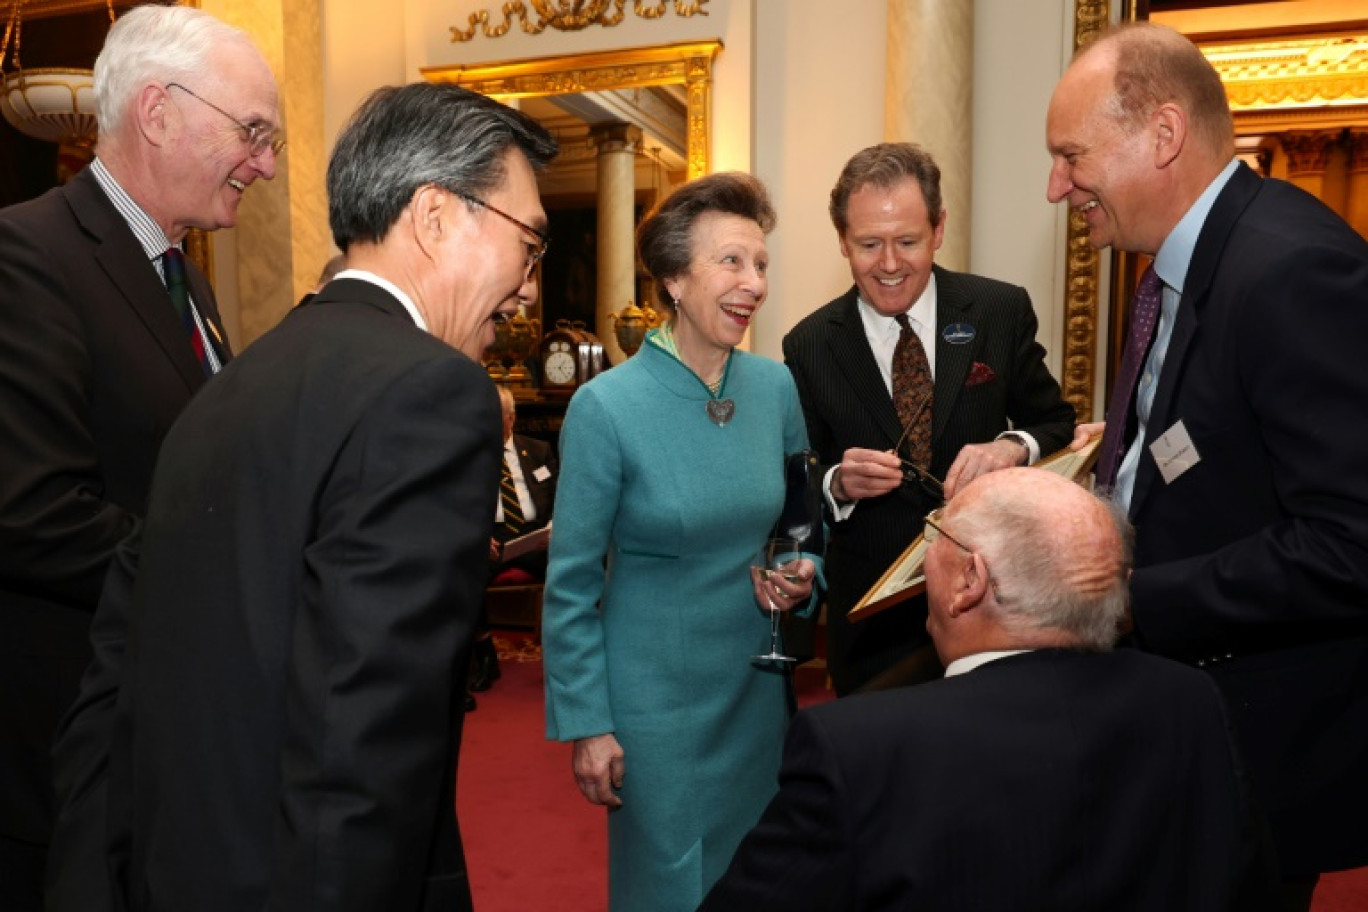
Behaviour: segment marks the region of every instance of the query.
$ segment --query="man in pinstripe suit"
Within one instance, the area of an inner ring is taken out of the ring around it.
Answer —
[[[1027,291],[1019,287],[934,266],[933,259],[942,242],[946,215],[941,203],[939,169],[926,151],[907,143],[884,143],[860,151],[846,165],[831,195],[830,212],[856,285],[800,322],[784,339],[782,351],[800,392],[811,441],[825,468],[825,491],[834,522],[827,557],[827,637],[829,669],[838,695],[925,681],[941,673],[925,629],[926,603],[921,596],[852,625],[845,615],[922,529],[924,515],[942,502],[937,482],[904,473],[903,453],[894,453],[905,431],[893,401],[892,361],[904,313],[923,346],[933,377],[930,475],[943,480],[945,499],[984,472],[1030,463],[1068,444],[1076,417],[1044,363],[1044,349],[1035,341],[1037,323]]]

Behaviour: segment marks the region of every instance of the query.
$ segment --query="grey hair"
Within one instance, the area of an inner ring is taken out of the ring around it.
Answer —
[[[1114,554],[1116,571],[1102,589],[1085,591],[1069,583],[1069,571],[1075,555],[1071,550],[1059,547],[1040,511],[1030,504],[995,491],[985,492],[975,509],[956,515],[956,534],[973,543],[987,563],[993,581],[998,621],[1005,630],[1050,629],[1066,632],[1079,647],[1100,650],[1110,649],[1117,639],[1119,626],[1129,603],[1129,575],[1132,562],[1133,530],[1123,510],[1111,501],[1093,498],[1108,516],[1117,533],[1119,554]]]
[[[507,414],[516,414],[516,400],[511,389],[505,383],[497,383],[496,388],[499,395],[503,412]]]
[[[110,29],[104,45],[94,65],[93,78],[97,117],[101,135],[108,135],[117,130],[131,102],[141,88],[150,82],[179,82],[207,72],[209,54],[226,42],[238,42],[255,49],[250,36],[193,7],[149,4],[135,8],[121,15]]]
[[[533,118],[485,96],[454,85],[421,82],[378,89],[365,100],[337,139],[327,170],[329,222],[335,244],[345,253],[353,242],[381,242],[419,188],[435,184],[457,195],[481,197],[502,185],[506,178],[504,156],[511,149],[520,149],[534,169],[540,170],[557,154],[556,142]]]

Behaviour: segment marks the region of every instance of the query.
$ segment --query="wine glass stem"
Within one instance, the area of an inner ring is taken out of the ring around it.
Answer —
[[[779,651],[779,613],[773,602],[770,600],[771,636],[771,655],[777,655]]]

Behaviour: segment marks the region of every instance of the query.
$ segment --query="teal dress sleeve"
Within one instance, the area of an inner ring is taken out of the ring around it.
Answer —
[[[609,694],[605,640],[600,605],[605,583],[605,561],[622,491],[622,455],[616,427],[595,390],[585,387],[576,393],[567,411],[561,434],[561,472],[557,491],[543,606],[542,629],[545,684],[545,730],[547,739],[569,741],[615,731]]]

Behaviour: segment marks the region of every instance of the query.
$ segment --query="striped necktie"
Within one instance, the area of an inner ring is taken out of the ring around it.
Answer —
[[[522,533],[525,521],[509,464],[509,458],[506,452],[501,467],[500,496],[504,519],[503,524],[510,539],[516,537]]]
[[[170,247],[163,254],[163,268],[166,286],[172,302],[191,340],[192,347],[206,376],[212,376],[213,370],[206,352],[204,339],[197,326],[194,312],[189,298],[183,254],[177,247]]]
[[[934,382],[926,353],[905,312],[895,318],[901,330],[892,361],[892,387],[894,404],[900,420],[905,430],[910,461],[920,468],[929,470],[932,454],[932,396]]]

